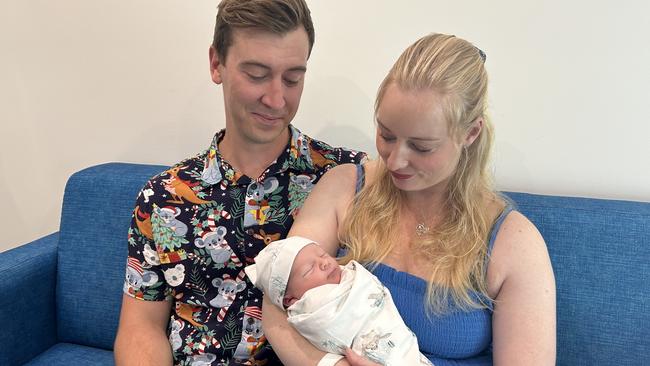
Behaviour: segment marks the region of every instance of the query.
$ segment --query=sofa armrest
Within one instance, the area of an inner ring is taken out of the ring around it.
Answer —
[[[0,253],[0,272],[2,279],[0,287],[0,365],[15,365],[22,364],[49,348],[56,343],[57,331],[56,325],[55,298],[58,234],[57,232],[16,248]]]

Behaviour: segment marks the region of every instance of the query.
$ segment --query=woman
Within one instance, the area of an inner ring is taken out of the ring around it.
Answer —
[[[333,255],[341,245],[347,252],[342,262],[353,259],[366,264],[390,291],[405,322],[416,333],[420,349],[435,365],[555,365],[555,284],[549,257],[543,239],[533,224],[494,191],[487,168],[493,132],[486,114],[487,96],[487,76],[484,66],[485,54],[465,40],[442,34],[432,34],[419,40],[405,50],[381,84],[375,105],[377,129],[376,144],[380,159],[367,163],[360,169],[353,165],[344,165],[333,169],[324,176],[309,197],[289,234],[307,237],[319,243]],[[325,355],[314,348],[287,324],[285,315],[265,301],[263,308],[263,326],[266,335],[285,365],[316,365]],[[369,360],[349,351],[336,365],[374,365]]]

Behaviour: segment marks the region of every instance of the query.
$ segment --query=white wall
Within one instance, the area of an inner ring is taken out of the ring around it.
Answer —
[[[499,189],[541,193],[650,201],[650,86],[650,2],[644,0],[616,1],[467,1],[309,0],[318,38],[310,61],[307,83],[295,124],[305,132],[332,143],[373,151],[372,105],[377,86],[400,52],[418,37],[433,31],[456,34],[474,42],[487,53],[487,66],[491,76],[491,108],[497,131],[495,170]],[[172,1],[4,0],[0,7],[0,191],[2,195],[0,251],[57,230],[64,186],[68,175],[90,165],[112,161],[171,164],[208,146],[213,133],[224,125],[220,90],[209,79],[207,58],[217,0]]]

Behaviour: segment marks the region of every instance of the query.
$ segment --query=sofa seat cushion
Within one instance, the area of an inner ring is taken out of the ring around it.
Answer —
[[[24,365],[29,366],[34,366],[36,365],[53,366],[88,365],[114,365],[113,351],[67,343],[58,343],[53,346],[29,362]]]

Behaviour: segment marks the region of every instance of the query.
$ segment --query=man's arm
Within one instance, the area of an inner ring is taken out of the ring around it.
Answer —
[[[150,365],[154,366],[172,365],[172,358],[171,347],[166,334],[166,330],[170,317],[172,301],[145,301],[136,299],[127,295],[123,295],[119,326],[114,347],[114,358],[117,366],[139,366]]]

